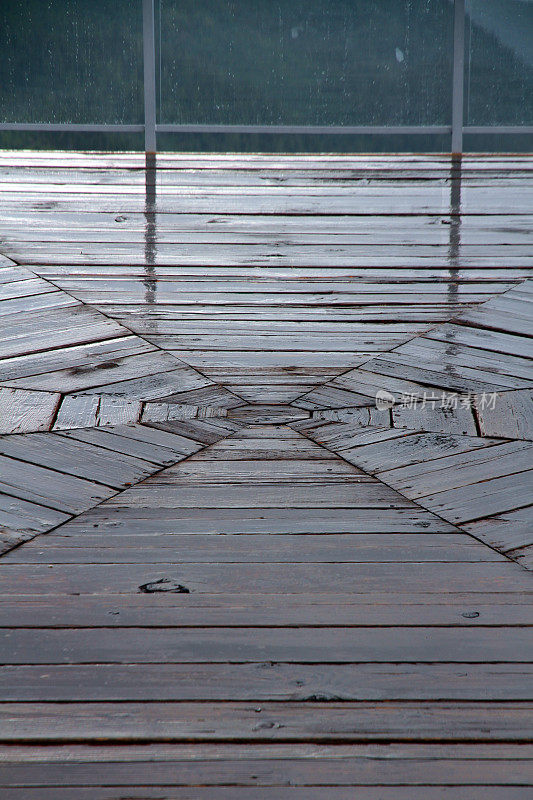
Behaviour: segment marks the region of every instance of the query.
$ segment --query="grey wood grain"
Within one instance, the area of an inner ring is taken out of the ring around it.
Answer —
[[[117,489],[141,479],[155,470],[160,462],[155,463],[115,451],[111,451],[97,445],[53,434],[42,435],[37,433],[30,436],[11,436],[0,439],[0,454],[56,470],[60,473],[88,479]]]
[[[476,398],[476,405],[481,435],[486,436],[499,436],[512,439],[533,439],[533,392],[528,390],[523,390],[514,392],[507,392],[497,395],[494,399],[494,408],[490,398]]]
[[[34,596],[21,594],[0,599],[0,627],[41,628],[45,626],[79,628],[103,627],[186,628],[210,627],[289,628],[302,626],[316,629],[332,626],[333,619],[337,626],[348,627],[388,626],[392,627],[449,626],[466,628],[490,625],[505,627],[531,625],[533,616],[531,605],[525,602],[528,598],[522,590],[472,592],[436,591],[418,592],[402,586],[397,592],[387,590],[352,593],[310,591],[285,595],[248,592],[208,593],[173,594],[169,593],[90,594],[70,596],[67,604],[60,593]],[[68,535],[66,525],[63,532]]]
[[[53,422],[60,400],[60,393],[40,392],[0,387],[0,434],[9,434],[24,433],[34,431],[45,431],[49,430]]]
[[[60,713],[57,704],[7,704],[2,708],[4,718],[0,723],[0,736],[3,741],[57,742],[82,738],[89,743],[98,741],[140,743],[154,742],[229,741],[239,738],[252,742],[299,741],[323,743],[329,741],[355,742],[456,741],[458,737],[481,742],[527,742],[529,732],[530,704],[509,703],[479,704],[389,704],[361,703],[356,706],[339,703],[293,704],[263,703],[260,712],[248,703],[209,704],[209,730],[205,724],[205,708],[203,704],[166,702],[154,704],[122,704],[122,714],[118,718],[113,704],[71,703],[68,717]]]
[[[109,800],[116,797],[272,800],[324,798],[374,800],[522,800],[530,795],[529,677],[531,608],[527,603],[533,548],[531,537],[530,411],[533,260],[530,247],[533,164],[530,156],[362,155],[159,154],[153,164],[140,153],[0,152],[0,234],[7,257],[0,255],[0,423],[10,435],[1,438],[0,550],[0,626],[3,644],[0,793],[8,800]],[[408,407],[402,397],[426,393],[457,393],[457,408]],[[393,393],[394,408],[375,408],[379,388]],[[494,409],[482,394],[496,392]]]
[[[235,800],[300,800],[322,800],[324,796],[324,787],[307,786],[303,787],[236,787],[210,786],[202,788],[185,788],[154,785],[137,789],[128,785],[109,787],[97,787],[99,800],[116,800],[118,791],[132,800],[161,800],[162,795],[171,800]],[[487,787],[487,786],[434,786],[430,789],[437,800],[502,800],[528,800],[530,793],[530,787],[503,785]],[[6,800],[93,800],[95,787],[55,787],[31,787],[13,788],[9,787],[3,790]],[[427,786],[357,787],[357,792],[361,800],[426,800],[429,790]],[[332,800],[352,800],[354,787],[329,787],[327,791]]]
[[[159,701],[293,701],[309,702],[318,697],[347,701],[382,700],[404,701],[423,700],[481,701],[486,700],[523,700],[528,698],[531,675],[531,665],[511,663],[487,664],[397,664],[393,670],[388,664],[295,664],[259,662],[232,664],[195,664],[194,671],[187,664],[102,664],[96,668],[92,665],[47,665],[46,671],[37,666],[5,666],[0,669],[0,686],[4,701],[28,702],[81,701],[102,702],[142,700]]]
[[[445,563],[429,565],[425,563],[331,564],[321,562],[310,564],[195,564],[179,564],[174,568],[170,566],[127,564],[96,565],[85,564],[48,566],[3,564],[3,591],[6,596],[19,595],[22,576],[30,582],[26,593],[38,595],[79,592],[83,594],[104,593],[109,595],[138,592],[140,586],[164,579],[183,585],[192,593],[247,593],[282,594],[308,593],[312,591],[325,592],[333,586],[341,593],[379,591],[385,583],[391,592],[398,592],[407,584],[411,591],[426,592],[431,591],[442,592],[446,587],[451,591],[490,591],[496,585],[503,591],[530,589],[532,577],[513,562],[504,560],[497,563]],[[91,523],[93,519],[87,514],[86,521]]]
[[[63,532],[49,537],[45,544],[38,540],[4,557],[5,563],[138,563],[147,563],[176,565],[182,563],[242,563],[262,561],[272,563],[324,562],[329,563],[420,562],[456,562],[501,561],[501,555],[462,533],[452,534],[378,534],[280,535],[259,534],[243,536],[236,535],[221,539],[218,535],[204,534],[141,534],[133,535],[90,532],[76,535],[70,528]]]
[[[414,747],[411,758],[398,746],[389,748],[388,759],[385,747],[341,746],[337,751],[329,746],[315,747],[315,759],[300,746],[287,747],[293,759],[285,761],[280,745],[252,746],[236,746],[234,755],[226,745],[198,746],[198,754],[191,758],[189,749],[184,745],[160,746],[154,747],[154,761],[137,759],[132,764],[124,760],[124,747],[117,746],[118,756],[114,763],[96,754],[91,758],[70,745],[63,760],[45,756],[44,748],[33,746],[32,751],[41,755],[19,766],[10,760],[1,768],[0,781],[10,786],[58,786],[65,783],[80,786],[116,785],[135,786],[142,782],[151,787],[158,783],[162,786],[192,786],[200,772],[204,777],[204,787],[214,788],[234,782],[241,787],[266,787],[283,791],[283,786],[308,788],[312,786],[343,787],[369,786],[397,788],[399,783],[414,789],[424,787],[428,789],[446,781],[446,777],[453,770],[455,787],[464,782],[472,787],[489,786],[498,780],[498,772],[511,754],[510,745],[490,745],[470,747],[467,752],[447,746],[429,745],[423,749]],[[526,785],[531,764],[530,753],[516,754],[516,773],[509,780],[508,787]],[[72,751],[79,757],[68,757]]]

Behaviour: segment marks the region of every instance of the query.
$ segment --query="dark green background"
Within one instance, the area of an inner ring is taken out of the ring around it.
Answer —
[[[450,123],[453,22],[453,4],[448,0],[162,0],[155,5],[158,46],[158,120],[165,123],[442,125]],[[10,122],[143,123],[141,0],[0,0],[0,120]],[[470,0],[473,18],[467,17],[466,90],[465,107],[469,124],[533,124],[533,3],[522,0]],[[356,151],[449,150],[449,136],[429,136],[185,135],[159,135],[158,148],[173,150]],[[28,133],[0,133],[0,147],[111,149],[143,149],[143,135]],[[466,136],[465,150],[531,150],[531,136]],[[523,47],[529,30],[532,44],[531,59]]]

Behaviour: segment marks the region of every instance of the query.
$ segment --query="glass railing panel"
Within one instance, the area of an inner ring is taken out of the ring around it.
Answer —
[[[134,124],[143,122],[142,0],[18,0],[0,3],[0,121],[30,123],[113,123]]]
[[[465,39],[465,125],[533,125],[533,0],[467,0],[466,9],[467,13]]]
[[[316,125],[445,125],[450,123],[453,28],[453,4],[444,0],[160,0],[157,12],[159,33],[159,122],[167,124]]]

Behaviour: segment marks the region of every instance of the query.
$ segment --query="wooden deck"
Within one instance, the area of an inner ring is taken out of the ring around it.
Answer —
[[[532,797],[531,615],[533,427],[533,158],[523,157],[182,155],[141,156],[0,152],[0,624],[0,795],[5,800],[520,800]]]

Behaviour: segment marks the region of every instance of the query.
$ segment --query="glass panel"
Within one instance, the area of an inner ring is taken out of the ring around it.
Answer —
[[[451,60],[453,33],[453,4],[442,0],[161,0],[159,12],[160,44],[160,123],[346,125],[449,124],[451,115]]]
[[[139,0],[18,0],[0,3],[0,120],[4,122],[95,123],[143,123],[142,31],[142,6]]]
[[[533,124],[533,0],[467,0],[466,53],[466,120],[469,125],[519,124]]]
[[[351,153],[440,152],[449,151],[450,135],[431,134],[371,135],[373,134],[341,135],[323,133],[314,135],[306,134],[275,134],[267,132],[263,133],[243,134],[219,132],[215,133],[180,133],[158,134],[158,150],[163,151],[194,152],[219,152],[310,153]]]
[[[52,150],[65,151],[144,151],[144,134],[116,133],[95,133],[35,131],[0,131],[0,149]]]

